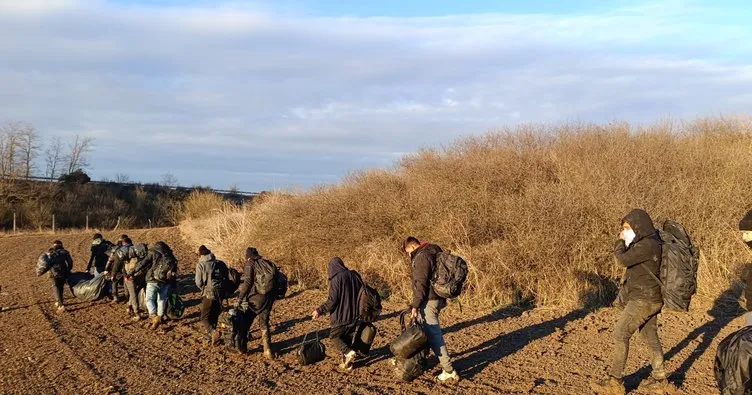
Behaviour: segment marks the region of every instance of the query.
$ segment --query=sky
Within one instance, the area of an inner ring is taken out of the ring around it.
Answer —
[[[183,185],[235,186],[246,191],[301,188],[335,183],[350,172],[373,167],[391,167],[401,156],[425,147],[445,146],[459,138],[527,123],[600,122],[619,120],[641,123],[669,118],[690,120],[702,116],[748,114],[752,104],[752,11],[741,1],[588,1],[394,0],[347,2],[328,0],[227,1],[181,0],[0,0],[0,122],[23,121],[33,124],[46,141],[57,135],[66,140],[77,134],[95,138],[88,173],[97,180],[123,174],[134,180],[153,183],[169,172]]]

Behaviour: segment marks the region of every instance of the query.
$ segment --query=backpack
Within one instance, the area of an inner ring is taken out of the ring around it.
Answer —
[[[134,245],[131,247],[131,258],[138,258],[138,260],[144,259],[146,257],[148,250],[147,245],[143,243],[139,243]]]
[[[161,283],[165,283],[169,282],[172,278],[173,270],[176,265],[174,257],[169,254],[164,254],[154,251],[158,257],[156,261],[157,262],[153,262],[152,273],[153,278],[157,281]]]
[[[237,270],[233,268],[229,268],[227,278],[222,286],[223,298],[230,298],[235,292],[238,288],[241,282],[241,275]]]
[[[719,390],[724,395],[742,395],[752,393],[752,326],[746,326],[731,334],[719,343],[717,350],[714,365],[714,373]]]
[[[650,273],[660,284],[664,302],[664,309],[676,311],[688,311],[691,300],[697,289],[697,275],[699,259],[699,249],[693,245],[689,236],[684,227],[676,221],[666,220],[663,225],[663,229],[659,231],[659,236],[662,241],[662,258],[660,270],[660,279],[651,272]]]
[[[167,303],[166,313],[165,313],[170,320],[176,320],[180,319],[183,315],[185,310],[185,305],[180,295],[176,292],[170,292],[168,296]]]
[[[266,294],[270,292],[274,289],[277,268],[275,264],[263,258],[254,260],[254,270],[255,274],[254,285],[258,294]]]
[[[214,294],[216,298],[220,299],[224,296],[223,291],[223,287],[227,282],[229,274],[228,267],[223,261],[219,260],[215,260],[211,268],[210,276],[214,290]]]
[[[48,254],[48,270],[50,274],[50,277],[57,279],[65,278],[68,274],[68,268],[66,260],[65,251],[56,250],[53,252]]]
[[[365,283],[358,272],[354,271],[350,271],[358,278],[358,280],[361,285],[357,298],[358,314],[360,320],[365,323],[370,323],[375,322],[382,310],[381,298],[376,290]]]
[[[277,267],[277,272],[275,278],[275,285],[274,292],[275,300],[283,299],[286,295],[288,288],[288,277]]]
[[[436,263],[431,280],[431,285],[435,293],[440,297],[447,299],[457,298],[461,293],[465,281],[468,273],[468,267],[466,261],[461,257],[445,252],[440,252],[436,258]]]

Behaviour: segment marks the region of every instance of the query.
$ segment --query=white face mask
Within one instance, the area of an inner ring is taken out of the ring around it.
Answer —
[[[632,243],[636,236],[635,232],[631,229],[627,230],[624,230],[623,235],[624,233],[624,240],[625,244],[627,247]]]

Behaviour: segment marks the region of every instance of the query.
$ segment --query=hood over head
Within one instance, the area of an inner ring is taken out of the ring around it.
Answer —
[[[636,237],[635,241],[652,235],[656,233],[656,231],[651,218],[647,212],[641,209],[632,209],[622,220],[623,224],[625,222],[629,224],[635,233]]]
[[[329,263],[328,268],[328,277],[330,280],[339,273],[350,270],[345,267],[344,263],[341,258],[337,257],[333,257]]]

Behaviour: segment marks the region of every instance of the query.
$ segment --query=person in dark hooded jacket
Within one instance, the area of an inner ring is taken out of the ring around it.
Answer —
[[[177,261],[173,255],[171,250],[164,241],[159,241],[150,249],[144,259],[140,260],[132,270],[126,274],[132,277],[141,276],[145,276],[146,286],[145,297],[145,301],[151,323],[151,329],[156,330],[159,326],[166,312],[167,300],[171,281],[177,277]],[[166,278],[160,279],[155,270],[160,270],[164,268],[169,269]]]
[[[646,391],[653,392],[665,389],[668,384],[666,372],[664,368],[664,356],[658,333],[657,319],[663,305],[659,276],[662,256],[662,243],[648,213],[640,209],[633,209],[622,219],[622,229],[619,239],[616,243],[614,252],[617,262],[626,268],[625,282],[626,306],[620,316],[613,333],[615,343],[612,364],[608,378],[591,384],[592,389],[598,393],[614,393],[623,394],[625,390],[622,378],[628,357],[630,338],[638,331],[652,352],[651,360],[652,372],[650,380],[640,387]]]
[[[239,328],[237,328],[235,344],[240,352],[247,353],[247,347],[248,333],[256,317],[260,318],[259,324],[261,332],[261,338],[264,355],[267,359],[273,359],[274,355],[272,349],[270,323],[270,317],[273,304],[275,300],[273,294],[262,294],[257,291],[255,286],[256,270],[256,265],[261,264],[264,259],[253,246],[246,249],[246,261],[241,282],[238,288],[239,292],[236,310],[240,313]]]
[[[752,326],[752,268],[748,267],[746,271],[746,286],[745,290],[746,306],[745,325]],[[752,249],[752,209],[742,219],[739,224],[739,230],[740,230],[742,239],[749,248]]]
[[[93,266],[95,271],[94,274],[99,274],[104,272],[110,257],[110,250],[113,245],[110,241],[104,239],[101,233],[94,233],[91,248],[91,254],[87,265],[86,272],[90,272]]]
[[[358,320],[358,297],[361,286],[361,282],[358,276],[347,268],[339,257],[334,257],[328,264],[329,298],[320,307],[312,312],[312,318],[316,320],[319,316],[329,313],[331,328],[329,337],[333,344],[343,356],[343,362],[339,367],[350,372],[358,354],[352,348],[353,336],[357,330]]]

